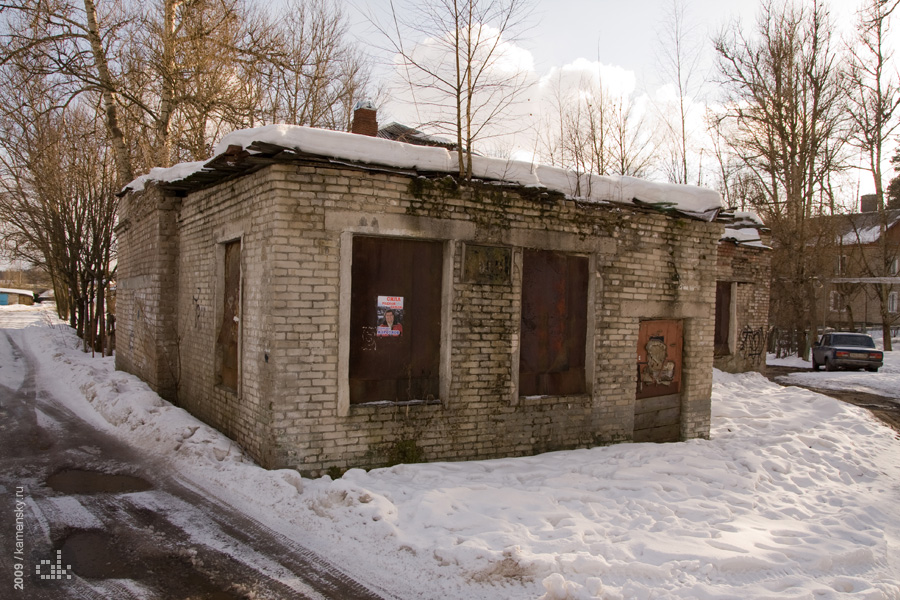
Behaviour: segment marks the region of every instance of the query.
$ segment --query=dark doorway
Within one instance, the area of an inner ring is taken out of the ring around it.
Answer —
[[[731,339],[732,293],[733,284],[730,282],[721,282],[717,282],[716,295],[714,350],[716,356],[726,356],[731,354]]]
[[[225,244],[224,251],[224,273],[222,318],[219,329],[216,346],[217,378],[219,384],[231,390],[236,392],[238,388],[239,365],[238,356],[239,347],[241,287],[241,241],[236,241]]]

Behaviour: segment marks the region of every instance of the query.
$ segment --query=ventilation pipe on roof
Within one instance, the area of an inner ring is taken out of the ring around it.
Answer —
[[[369,100],[358,101],[355,106],[353,120],[351,128],[352,133],[375,137],[378,133],[377,112],[376,108],[373,102]]]

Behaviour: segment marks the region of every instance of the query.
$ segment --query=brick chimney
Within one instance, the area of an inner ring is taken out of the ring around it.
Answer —
[[[879,209],[879,205],[876,194],[869,194],[860,196],[860,212],[864,213],[869,212],[874,212]]]
[[[364,100],[357,103],[354,108],[354,114],[351,129],[352,133],[375,137],[378,133],[377,112],[374,103],[368,100]]]

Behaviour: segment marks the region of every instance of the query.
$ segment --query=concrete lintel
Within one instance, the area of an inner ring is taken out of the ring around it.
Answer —
[[[560,232],[546,231],[520,230],[514,229],[505,232],[502,238],[503,243],[512,246],[530,248],[537,248],[562,252],[590,254],[614,254],[616,250],[616,240],[609,238],[603,238],[591,236],[582,236],[577,234]]]
[[[515,247],[526,247],[585,254],[615,254],[616,242],[612,239],[561,232],[512,229],[503,231],[496,239],[483,239],[475,222],[408,215],[373,213],[362,213],[354,211],[328,211],[325,216],[325,229],[345,233],[428,238],[497,244]]]
[[[362,213],[354,211],[328,211],[325,217],[325,228],[334,232],[378,235],[429,238],[436,239],[474,239],[476,228],[472,222],[407,215],[375,213]]]
[[[686,319],[693,318],[704,318],[710,315],[709,308],[706,304],[682,303],[659,301],[626,301],[621,303],[621,314],[626,317],[649,318]]]

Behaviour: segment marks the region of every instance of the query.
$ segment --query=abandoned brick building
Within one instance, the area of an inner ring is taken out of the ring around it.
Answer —
[[[769,232],[754,213],[737,213],[732,222],[726,228],[718,246],[714,350],[715,355],[714,366],[723,371],[730,372],[765,371],[767,341],[771,268],[771,248],[767,245]]]
[[[415,146],[385,139],[298,127],[271,126],[227,135],[209,162],[156,170],[131,184],[120,206],[117,368],[139,375],[157,391],[239,442],[263,467],[295,467],[304,474],[413,461],[486,459],[630,441],[667,441],[709,437],[719,240],[723,234],[721,198],[711,190],[617,177],[581,176],[559,169],[475,156],[473,180],[454,178],[455,153],[445,148]]]

